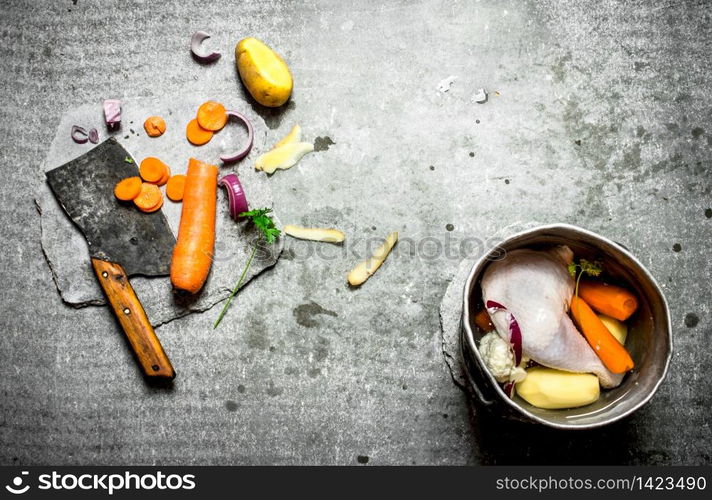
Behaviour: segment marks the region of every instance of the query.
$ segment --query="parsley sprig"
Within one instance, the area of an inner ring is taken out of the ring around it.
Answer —
[[[578,264],[571,262],[568,266],[568,273],[576,280],[575,291],[575,296],[578,297],[579,282],[584,274],[591,277],[599,277],[603,271],[603,264],[599,261],[591,261],[581,258]]]
[[[262,208],[240,213],[238,217],[246,217],[250,218],[252,222],[261,232],[265,240],[268,244],[272,244],[282,232],[274,226],[274,222],[268,214],[272,212],[272,209],[268,208]]]
[[[239,216],[249,218],[254,226],[258,229],[263,240],[268,244],[273,244],[282,232],[274,226],[274,222],[269,215],[273,210],[269,208],[262,208],[240,213]],[[219,325],[226,313],[233,299],[239,290],[246,276],[248,270],[259,246],[259,239],[254,243],[252,251],[244,269],[241,274],[237,283],[232,291],[214,324],[214,330]]]

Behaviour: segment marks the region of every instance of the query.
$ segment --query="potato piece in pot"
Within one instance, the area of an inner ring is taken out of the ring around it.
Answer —
[[[516,393],[527,402],[536,407],[546,409],[561,409],[581,407],[593,403],[599,398],[600,392],[598,377],[594,374],[569,372],[538,366],[528,369],[526,379],[516,384]]]
[[[625,341],[627,337],[628,329],[626,324],[616,319],[606,315],[602,314],[598,314],[598,316],[601,321],[615,338],[623,345],[625,345]]]

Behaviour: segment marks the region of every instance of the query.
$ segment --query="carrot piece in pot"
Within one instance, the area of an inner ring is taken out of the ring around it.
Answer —
[[[627,350],[610,332],[600,319],[583,299],[574,295],[571,301],[570,312],[577,326],[604,365],[613,373],[624,373],[634,368],[634,363]]]
[[[495,328],[492,322],[486,309],[482,309],[474,315],[474,320],[478,328],[483,332],[489,332],[495,330]]]
[[[586,280],[580,282],[578,290],[579,296],[589,304],[594,310],[612,317],[620,321],[625,321],[637,310],[638,302],[635,296],[627,290],[619,286],[608,284],[603,282]]]

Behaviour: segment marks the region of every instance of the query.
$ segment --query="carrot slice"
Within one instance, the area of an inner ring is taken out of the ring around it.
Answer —
[[[166,193],[167,197],[173,201],[178,202],[182,200],[183,198],[186,176],[181,174],[170,177],[168,181],[166,188]]]
[[[166,169],[162,178],[160,180],[155,183],[159,186],[162,186],[166,184],[170,178],[171,177],[171,173],[170,168],[166,165]]]
[[[150,210],[156,207],[156,205],[160,204],[162,200],[162,195],[159,189],[155,184],[143,183],[142,185],[140,194],[133,200],[138,208],[145,211]]]
[[[124,201],[130,201],[136,198],[141,193],[142,182],[140,177],[135,176],[133,177],[125,178],[117,183],[114,189],[114,193],[117,199]]]
[[[198,123],[203,129],[213,131],[219,131],[224,127],[228,120],[228,116],[226,113],[226,108],[220,103],[213,101],[208,101],[200,106],[197,113],[197,119]]]
[[[140,208],[140,210],[144,213],[152,213],[158,211],[163,205],[163,198],[161,198],[161,200],[154,207],[147,209]]]
[[[600,319],[583,299],[574,295],[571,301],[570,312],[576,324],[594,351],[608,370],[614,373],[624,373],[634,368],[634,362],[625,348],[610,332]]]
[[[211,140],[214,132],[205,129],[200,126],[197,119],[192,119],[188,124],[186,128],[186,136],[189,141],[194,145],[199,146],[205,144]]]
[[[166,129],[166,125],[165,121],[162,117],[158,116],[150,116],[144,123],[144,128],[148,136],[152,137],[156,137],[160,136],[164,133]]]
[[[141,161],[139,169],[140,176],[147,182],[155,183],[162,179],[168,169],[167,165],[157,158],[153,157],[148,157]]]
[[[618,286],[596,281],[581,281],[579,285],[579,296],[589,304],[594,310],[612,317],[620,321],[625,321],[637,310],[638,302],[635,296],[627,290]]]

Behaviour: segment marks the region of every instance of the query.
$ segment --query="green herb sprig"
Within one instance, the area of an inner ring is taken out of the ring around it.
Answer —
[[[603,264],[599,261],[591,261],[581,258],[578,264],[571,262],[567,268],[570,275],[576,280],[575,289],[575,295],[578,299],[578,291],[581,278],[584,274],[591,277],[597,277],[601,275],[603,271]]]
[[[268,244],[273,244],[282,232],[274,226],[274,222],[269,215],[273,210],[269,208],[262,208],[240,213],[238,217],[244,217],[249,218],[252,223],[258,229],[263,240]],[[252,251],[235,287],[233,289],[214,324],[213,329],[217,328],[225,315],[233,299],[239,290],[245,278],[249,268],[258,248],[259,240],[254,243]]]

